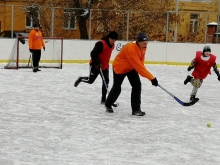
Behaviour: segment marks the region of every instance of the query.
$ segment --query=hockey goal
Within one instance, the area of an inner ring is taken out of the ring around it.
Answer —
[[[48,37],[44,37],[45,46],[45,50],[44,52],[42,48],[41,57],[41,59],[39,64],[39,68],[55,68],[62,69],[63,49],[63,39],[61,38]],[[15,42],[8,61],[5,67],[3,68],[7,69],[11,69],[28,68],[32,68],[32,57],[30,52],[29,49],[28,41],[28,37],[19,37],[15,39]]]

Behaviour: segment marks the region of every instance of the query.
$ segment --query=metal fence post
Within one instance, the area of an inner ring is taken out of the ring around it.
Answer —
[[[127,14],[127,30],[126,39],[128,42],[129,34],[129,19],[130,15],[128,14],[130,14],[128,9]]]
[[[92,18],[91,20],[92,16],[92,9],[88,9],[90,10],[89,17],[89,40],[91,40],[91,32],[92,24],[91,22]]]
[[[52,14],[51,12],[51,30],[50,33],[52,34],[50,34],[52,38],[54,35],[54,7],[52,7],[51,10]]]
[[[11,38],[13,38],[13,34],[14,24],[14,5],[12,5],[11,8],[12,12],[11,10],[11,20],[12,18],[11,23]]]
[[[205,34],[204,43],[207,43],[207,31],[208,17],[208,13],[206,11],[206,15],[205,26]]]
[[[169,26],[169,12],[167,12],[166,25],[166,42],[170,41],[168,40]]]
[[[217,25],[216,36],[216,43],[220,42],[219,41],[218,37],[219,29],[219,20],[220,22],[219,17],[219,12],[217,16],[218,16],[217,19],[218,17],[217,21]]]
[[[177,30],[178,32],[178,27],[177,20],[175,20],[175,27],[174,38],[174,42],[177,42],[178,38],[177,40],[178,36],[178,34]],[[176,4],[175,10],[176,14],[176,19],[178,15],[178,0],[175,0]]]

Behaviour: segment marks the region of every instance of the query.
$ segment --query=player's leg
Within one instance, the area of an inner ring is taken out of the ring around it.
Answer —
[[[75,88],[76,87],[78,86],[80,82],[89,83],[87,84],[92,84],[95,80],[99,74],[99,70],[97,68],[96,69],[94,65],[90,65],[90,67],[89,76],[83,76],[82,78],[82,76],[77,79],[74,84]]]
[[[36,70],[38,64],[37,61],[37,51],[35,50],[33,50],[32,55],[32,61],[33,65],[32,63],[33,67],[33,72],[37,72],[37,68]]]
[[[198,90],[201,86],[203,82],[203,80],[193,78],[191,82],[191,83],[193,87],[190,97],[190,99],[191,101],[195,99],[196,97],[197,92]]]
[[[108,69],[102,70],[103,74],[107,87],[107,89],[104,82],[102,80],[102,91],[101,104],[105,104],[107,92],[107,90],[109,82],[109,69],[107,68]]]
[[[111,106],[117,99],[119,96],[121,92],[121,86],[124,79],[126,75],[127,74],[116,74],[113,70],[113,85],[110,91],[105,103],[106,111],[110,113],[114,112],[113,111],[112,107]]]
[[[185,86],[187,83],[192,81],[193,77],[188,75],[187,76],[185,80],[184,81]]]
[[[36,58],[37,67],[37,71],[41,71],[39,68],[39,64],[41,57],[41,50],[37,50],[36,53],[37,51],[37,58],[36,56],[37,60]]]
[[[131,98],[132,115],[140,116],[144,116],[145,114],[145,112],[142,112],[141,109],[140,104],[141,106],[141,81],[139,75],[136,71],[137,70],[133,70],[131,71],[127,74],[127,76],[129,81],[132,87]]]

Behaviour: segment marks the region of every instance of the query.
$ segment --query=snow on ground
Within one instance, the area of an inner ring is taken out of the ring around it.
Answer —
[[[205,79],[197,95],[201,100],[193,106],[187,107],[182,106],[166,93],[158,87],[152,86],[150,81],[142,77],[142,111],[146,111],[146,116],[142,117],[131,116],[130,98],[131,86],[126,78],[122,86],[122,93],[116,102],[121,105],[114,109],[116,113],[110,114],[105,112],[104,106],[100,105],[101,93],[101,80],[100,76],[92,85],[81,83],[75,88],[74,83],[78,76],[87,76],[89,72],[88,64],[79,64],[69,65],[65,64],[63,70],[55,69],[44,69],[40,72],[34,73],[29,69],[12,70],[0,69],[0,91],[1,95],[0,116],[0,165],[175,165],[220,165],[220,125],[219,120],[220,108],[220,84],[214,72]],[[147,65],[147,67],[157,78],[161,85],[180,99],[184,101],[188,101],[192,88],[191,84],[183,85],[183,82],[187,74],[186,67],[182,66],[152,65]],[[112,85],[112,71],[110,68],[110,89]],[[212,125],[209,129],[206,125],[210,121]]]

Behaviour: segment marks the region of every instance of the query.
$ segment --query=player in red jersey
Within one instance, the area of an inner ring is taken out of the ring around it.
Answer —
[[[198,89],[199,88],[200,88],[203,81],[207,76],[207,75],[212,73],[211,72],[210,70],[212,66],[215,73],[216,73],[218,77],[217,79],[220,81],[220,76],[219,71],[217,67],[216,60],[216,56],[212,54],[211,55],[211,50],[210,46],[204,46],[203,49],[203,51],[197,51],[196,53],[196,57],[192,60],[191,65],[186,69],[189,71],[193,69],[192,76],[188,75],[184,82],[185,86],[189,81],[192,84],[193,88],[192,92],[190,96],[190,98],[191,102],[194,98],[195,99]]]
[[[107,89],[106,86],[108,86],[109,82],[109,63],[112,52],[114,49],[116,40],[118,39],[118,33],[114,31],[111,31],[110,33],[105,36],[99,41],[95,44],[95,46],[91,52],[90,69],[90,71],[89,76],[80,77],[75,81],[74,86],[76,87],[78,86],[80,82],[89,83],[87,84],[92,84],[96,79],[99,74],[101,75],[100,70],[101,68],[103,75],[104,80],[105,78],[106,87],[103,81],[102,87],[102,91],[101,104],[104,104],[106,100]]]

